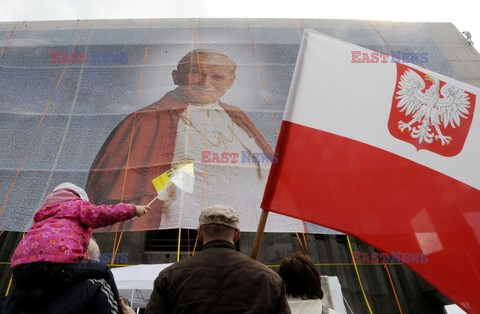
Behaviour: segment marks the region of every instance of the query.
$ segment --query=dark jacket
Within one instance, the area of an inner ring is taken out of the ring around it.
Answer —
[[[110,288],[103,279],[89,279],[68,287],[48,288],[14,289],[7,298],[4,305],[2,314],[84,314],[88,313],[97,314],[118,314],[119,312],[117,303],[114,299]]]
[[[212,241],[203,246],[202,251],[163,270],[155,280],[153,293],[147,306],[145,314],[162,313],[214,313],[218,314],[227,313],[290,313],[286,297],[285,286],[281,278],[272,270],[260,263],[241,253],[236,251],[232,244],[226,241]]]

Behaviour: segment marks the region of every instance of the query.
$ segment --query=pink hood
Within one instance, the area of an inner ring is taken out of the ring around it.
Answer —
[[[53,192],[47,196],[45,201],[42,206],[42,209],[37,212],[34,216],[34,221],[37,222],[41,221],[56,214],[60,209],[60,207],[51,207],[59,203],[66,202],[71,200],[80,199],[80,198],[74,191],[67,189],[62,189]]]

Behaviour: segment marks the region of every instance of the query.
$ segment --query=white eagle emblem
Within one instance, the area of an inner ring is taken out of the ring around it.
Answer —
[[[411,132],[411,137],[417,139],[420,143],[425,142],[430,144],[435,140],[440,140],[442,145],[447,145],[452,141],[452,137],[442,133],[441,126],[445,130],[449,125],[453,128],[459,127],[461,123],[461,118],[468,119],[470,104],[469,97],[465,91],[451,84],[445,83],[441,89],[439,80],[429,75],[424,76],[434,84],[423,93],[422,90],[425,89],[425,82],[418,74],[409,68],[401,77],[396,98],[399,99],[397,106],[407,117],[411,115],[414,117],[408,122],[398,121],[398,127],[402,132],[406,129]]]

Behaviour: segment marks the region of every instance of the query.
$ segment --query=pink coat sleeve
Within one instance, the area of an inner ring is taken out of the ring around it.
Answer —
[[[80,207],[79,218],[82,223],[90,227],[94,228],[98,228],[110,225],[130,219],[134,217],[136,212],[135,205],[125,203],[121,203],[113,205],[99,205],[97,206],[88,202],[81,202]]]

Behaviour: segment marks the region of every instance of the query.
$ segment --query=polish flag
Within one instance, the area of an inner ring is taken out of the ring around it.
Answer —
[[[407,254],[404,263],[415,271],[466,311],[480,313],[480,177],[480,108],[476,108],[480,89],[452,79],[412,64],[400,63],[369,50],[327,36],[308,29],[304,34],[277,146],[278,162],[272,165],[262,205],[263,209],[308,221],[350,234],[389,254],[393,251]],[[407,259],[425,253],[427,260]]]

